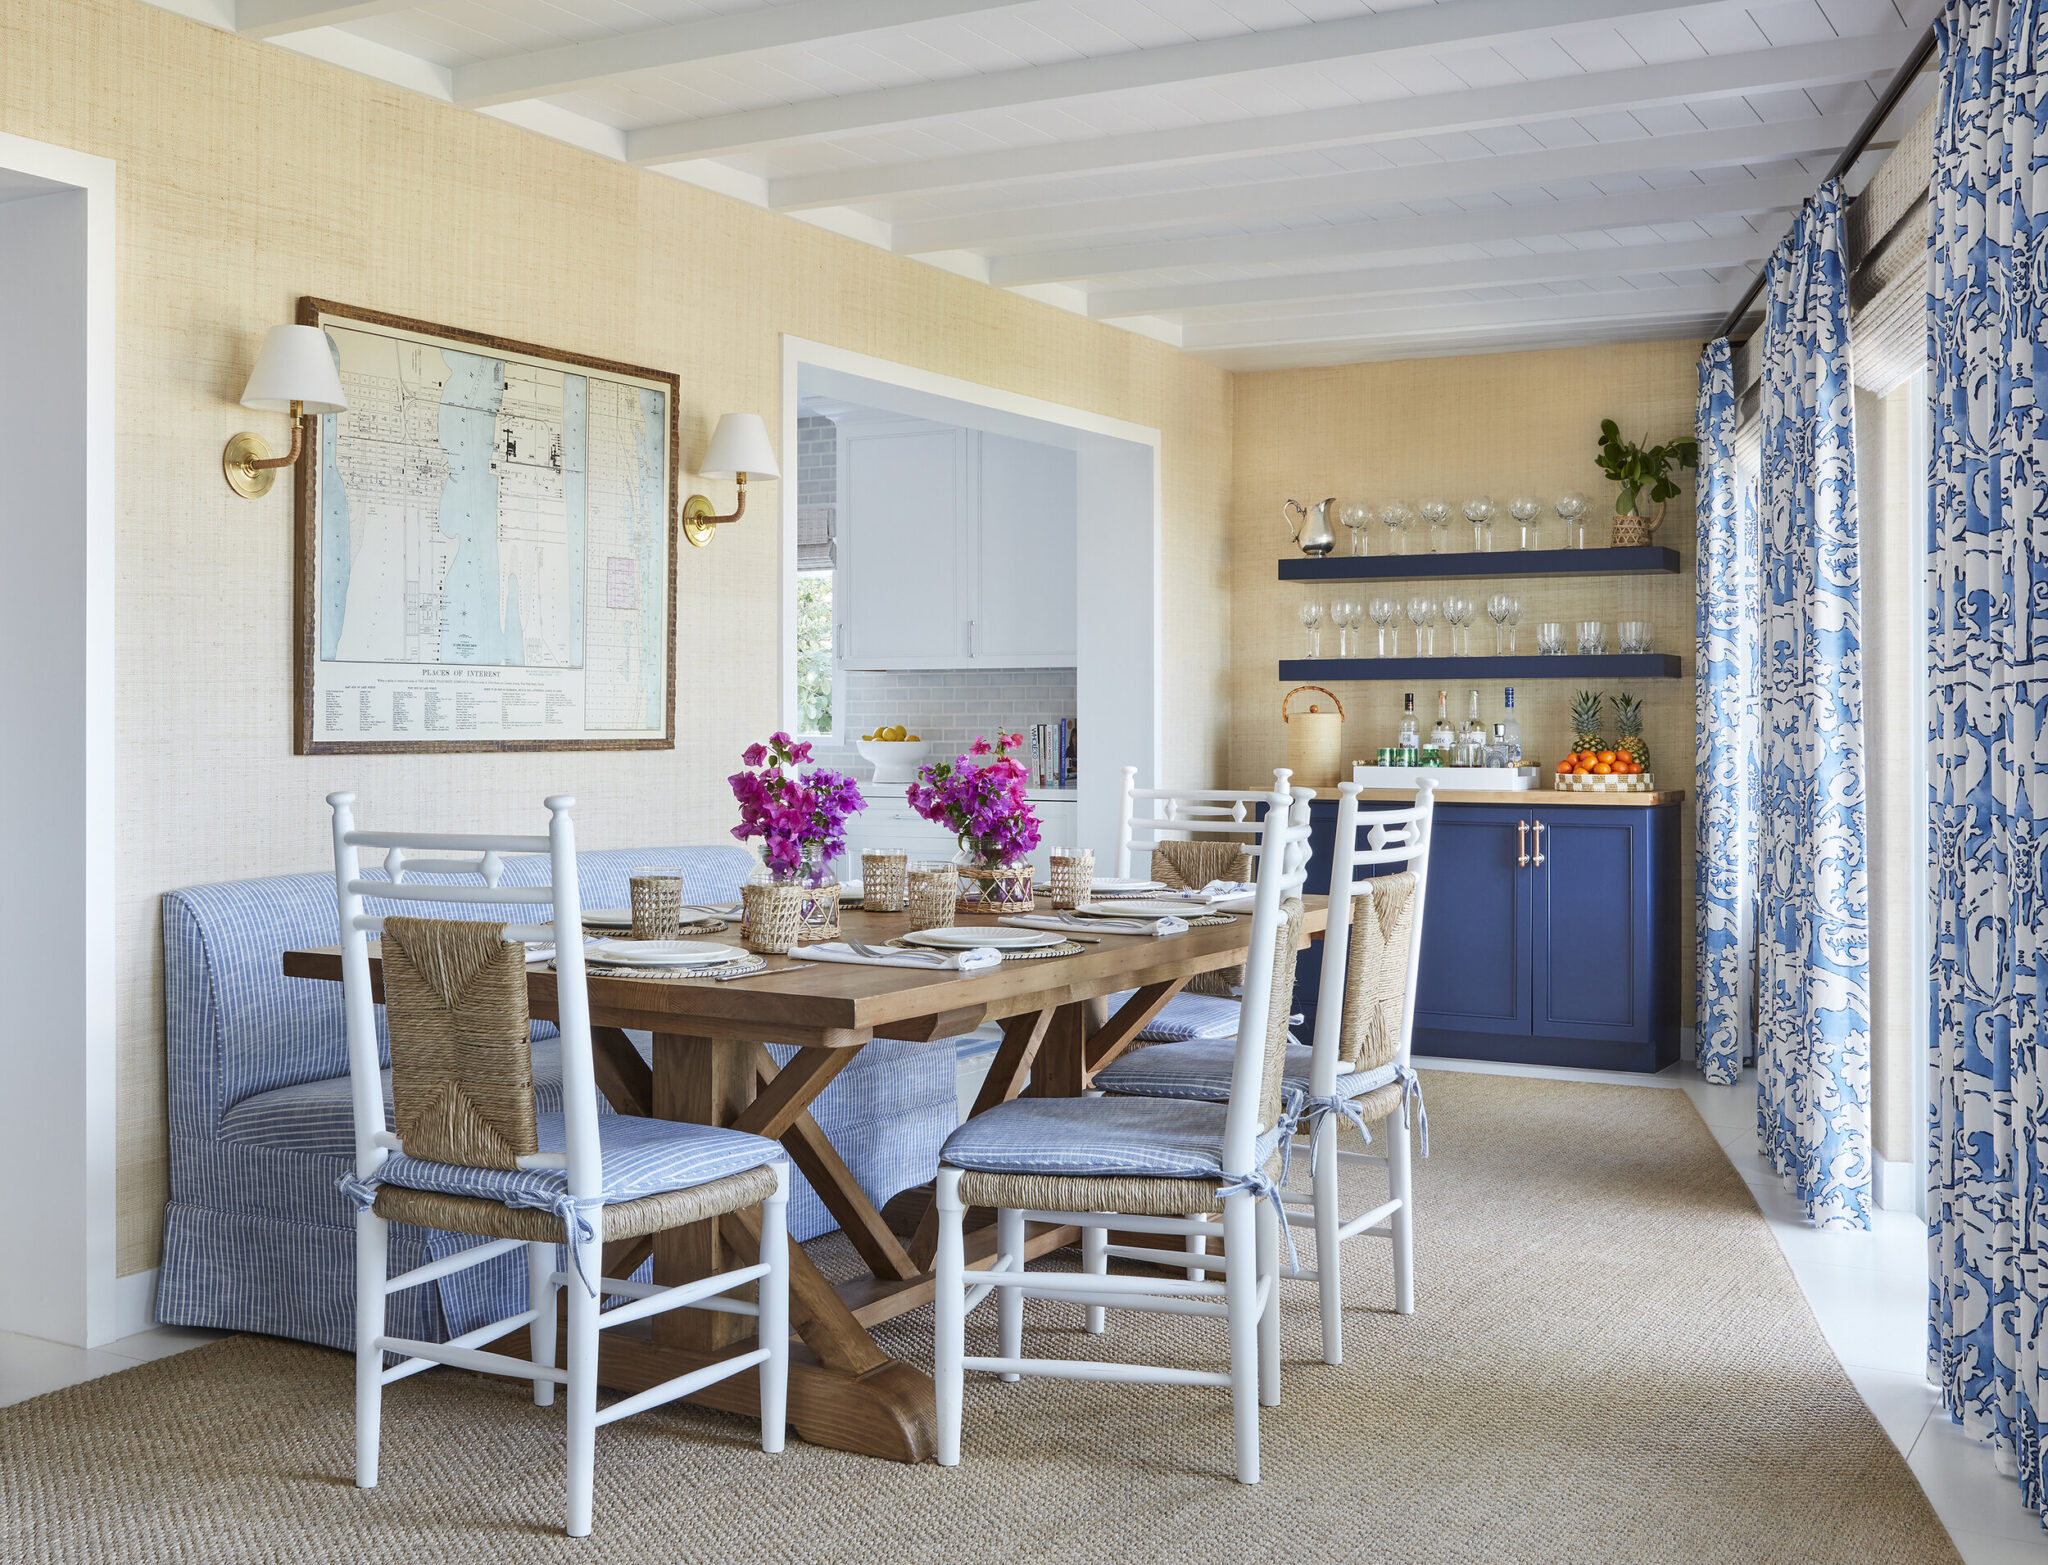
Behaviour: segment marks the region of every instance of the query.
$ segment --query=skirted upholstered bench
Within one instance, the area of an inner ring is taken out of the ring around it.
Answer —
[[[289,948],[334,944],[338,938],[334,877],[325,872],[204,886],[169,893],[163,898],[170,1186],[157,1314],[162,1323],[245,1330],[343,1348],[353,1346],[354,1217],[334,1181],[350,1169],[354,1150],[341,984],[284,977],[280,957]],[[939,1147],[958,1122],[955,1040],[915,1043],[876,1040],[823,1092],[812,1113],[875,1204],[934,1177]],[[524,1307],[526,1263],[516,1254],[392,1298],[389,1334],[438,1342]],[[736,846],[583,852],[578,861],[585,907],[625,906],[629,871],[644,865],[674,865],[690,902],[734,902],[755,860]],[[391,1269],[400,1272],[484,1241],[398,1222],[391,1229]],[[559,1112],[561,1084],[552,1024],[535,1022],[535,1096],[540,1113]],[[806,1181],[795,1177],[788,1212],[791,1239],[812,1239],[836,1226]],[[546,858],[508,860],[506,883],[545,884]],[[779,1060],[795,1051],[770,1045]]]

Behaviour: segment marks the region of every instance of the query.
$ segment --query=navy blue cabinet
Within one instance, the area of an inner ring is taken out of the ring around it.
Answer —
[[[1638,1071],[1659,1070],[1677,1059],[1678,902],[1677,810],[1674,806],[1537,805],[1461,804],[1439,797],[1421,956],[1414,1049],[1417,1054]],[[1320,799],[1312,805],[1316,851],[1308,890],[1325,893],[1337,803]],[[1311,1028],[1321,966],[1319,945],[1304,953],[1297,972],[1296,1005]]]

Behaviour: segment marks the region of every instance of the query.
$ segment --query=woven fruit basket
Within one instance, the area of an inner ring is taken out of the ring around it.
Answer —
[[[1559,791],[1636,792],[1656,791],[1656,784],[1652,774],[1597,775],[1593,774],[1560,773],[1555,776],[1555,788]]]

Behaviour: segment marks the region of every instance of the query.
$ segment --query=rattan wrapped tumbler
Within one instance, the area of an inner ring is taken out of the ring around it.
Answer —
[[[906,906],[913,928],[949,927],[953,924],[958,893],[957,867],[951,861],[920,861],[908,866]]]
[[[635,940],[671,941],[678,938],[682,897],[682,883],[679,874],[664,869],[647,869],[633,872],[629,879],[631,906],[630,937]]]
[[[810,890],[800,885],[761,880],[749,882],[742,887],[743,923],[747,941],[757,951],[770,954],[784,954],[793,949],[802,937],[805,902]]]
[[[862,905],[867,911],[894,912],[903,910],[907,900],[909,859],[906,853],[882,851],[862,853]]]
[[[1071,909],[1091,900],[1094,873],[1093,849],[1056,847],[1050,853],[1049,877],[1051,901],[1055,909]]]

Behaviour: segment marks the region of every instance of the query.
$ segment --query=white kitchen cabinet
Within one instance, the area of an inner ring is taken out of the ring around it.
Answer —
[[[914,420],[848,420],[839,428],[837,639],[840,661],[849,668],[885,670],[1072,666],[1076,659],[1077,459],[1071,450]]]

